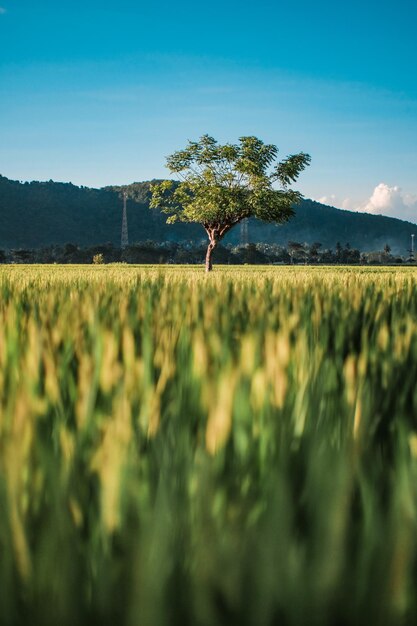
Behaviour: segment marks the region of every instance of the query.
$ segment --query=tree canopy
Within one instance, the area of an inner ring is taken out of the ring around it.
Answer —
[[[177,175],[180,181],[165,181],[152,185],[151,207],[160,209],[169,215],[167,222],[182,221],[200,223],[206,231],[209,241],[206,258],[206,271],[212,270],[212,252],[219,242],[231,228],[244,219],[254,217],[267,222],[285,223],[294,213],[293,206],[301,201],[302,195],[289,187],[310,162],[310,155],[300,152],[277,162],[278,148],[253,136],[241,137],[238,144],[220,144],[208,135],[204,135],[196,142],[190,140],[185,149],[177,151],[167,158],[167,166],[171,173]]]

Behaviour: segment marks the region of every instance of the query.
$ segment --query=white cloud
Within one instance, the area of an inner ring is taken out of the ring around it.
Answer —
[[[317,200],[317,202],[330,206],[334,206],[337,201],[337,196],[334,194],[330,194],[332,195],[324,196],[323,196]]]
[[[385,215],[415,222],[417,219],[417,196],[410,194],[404,194],[401,188],[397,186],[390,186],[385,183],[379,183],[375,188],[368,201],[363,205],[357,208],[362,211],[374,214],[378,214]]]
[[[2,7],[0,7],[0,15],[3,14],[5,14],[6,13],[6,9]]]
[[[341,198],[334,194],[331,194],[320,197],[317,201],[323,204],[340,208],[352,211],[357,211],[393,217],[413,222],[417,222],[417,195],[403,192],[399,186],[390,186],[385,183],[380,183],[374,189],[369,199],[360,204],[349,198]]]
[[[345,198],[342,202],[341,204],[341,208],[348,210],[352,210],[354,209],[354,205],[353,201],[349,198]]]
[[[317,201],[318,202],[328,206],[339,207],[348,210],[357,210],[357,205],[355,205],[353,201],[349,198],[341,199],[335,194],[331,194],[329,195],[320,197]]]

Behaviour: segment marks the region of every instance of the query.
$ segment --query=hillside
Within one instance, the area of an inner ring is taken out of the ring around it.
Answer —
[[[118,245],[120,241],[121,215],[122,204],[117,186],[100,189],[78,187],[70,183],[42,182],[21,183],[0,176],[0,248],[33,248],[69,242],[84,246],[107,242]],[[341,210],[306,199],[296,209],[296,216],[285,226],[277,226],[250,219],[249,228],[249,241],[285,244],[290,240],[310,243],[319,242],[325,247],[334,247],[337,241],[365,251],[381,249],[388,243],[394,253],[406,254],[411,234],[417,231],[417,225],[392,218]],[[199,225],[185,224],[166,225],[166,216],[149,209],[149,182],[131,184],[130,189],[136,200],[128,200],[129,239],[131,243],[144,240],[165,241],[199,241],[206,238],[203,230]],[[225,241],[239,243],[239,229],[235,228]]]

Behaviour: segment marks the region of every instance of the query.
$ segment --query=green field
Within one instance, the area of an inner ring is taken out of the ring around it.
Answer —
[[[0,275],[0,624],[50,626],[250,626],[417,623],[417,271],[412,268],[218,268],[206,277],[202,268],[109,266],[3,266]]]

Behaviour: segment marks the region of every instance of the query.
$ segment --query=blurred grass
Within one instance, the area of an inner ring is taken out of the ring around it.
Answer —
[[[110,266],[6,266],[0,270],[0,623],[37,625],[218,626],[274,626],[278,624],[417,624],[417,419],[417,272],[412,268],[218,268],[208,277],[199,268]]]

